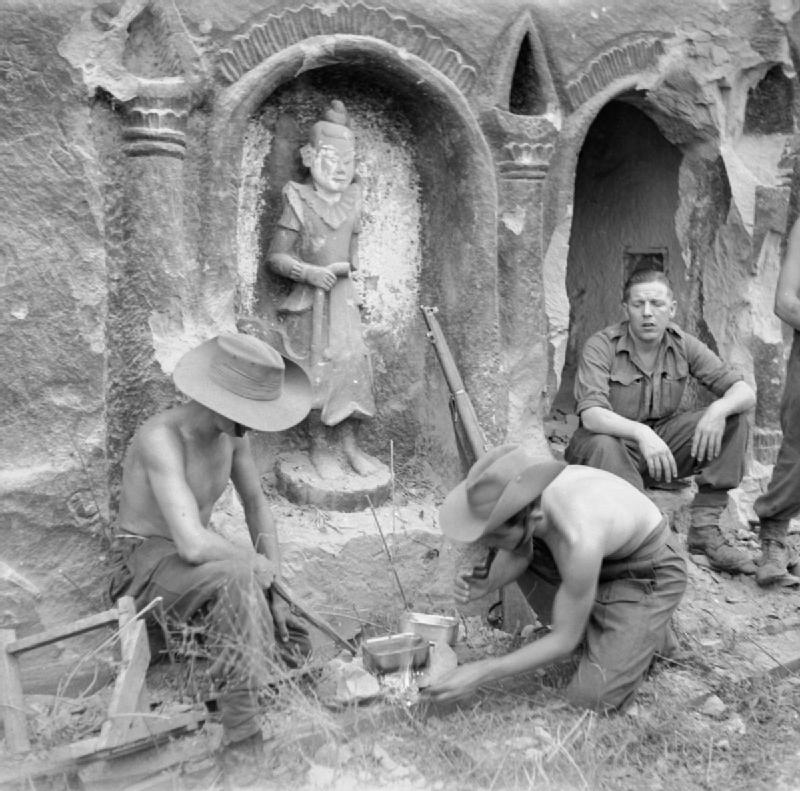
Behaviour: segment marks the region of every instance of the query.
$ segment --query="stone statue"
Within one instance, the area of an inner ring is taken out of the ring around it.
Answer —
[[[268,253],[269,268],[295,284],[278,308],[286,355],[304,367],[313,385],[314,400],[308,424],[311,446],[311,460],[319,478],[331,479],[343,476],[342,462],[361,476],[369,476],[384,465],[360,449],[357,443],[357,428],[361,420],[375,416],[375,410],[369,354],[363,339],[358,295],[351,277],[358,267],[358,244],[362,205],[361,186],[355,178],[355,141],[343,102],[333,101],[321,119],[313,125],[308,143],[301,148],[302,163],[310,170],[310,183],[288,182],[283,189],[283,210]]]

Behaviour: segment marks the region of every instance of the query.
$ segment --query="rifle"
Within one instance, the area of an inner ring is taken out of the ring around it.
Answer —
[[[487,451],[486,441],[470,398],[467,393],[437,318],[438,308],[434,307],[420,306],[429,331],[428,336],[434,346],[450,392],[454,423],[460,422],[474,460],[476,460]],[[474,567],[471,576],[476,579],[486,579],[496,553],[496,549],[490,549],[484,564]],[[503,598],[502,589],[499,593],[501,604]]]
[[[474,461],[487,451],[486,441],[471,400],[465,390],[464,385],[436,315],[439,308],[433,307],[421,306],[421,310],[428,328],[428,336],[433,344],[451,395],[451,408],[453,412],[453,419],[457,428],[459,420]]]
[[[302,605],[290,595],[286,588],[277,580],[273,580],[271,587],[275,592],[288,603],[291,609],[321,631],[334,640],[339,647],[343,648],[355,656],[358,650],[355,645],[341,635],[329,624],[320,617],[316,615]]]

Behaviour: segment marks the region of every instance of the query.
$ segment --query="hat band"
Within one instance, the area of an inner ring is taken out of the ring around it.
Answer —
[[[211,362],[210,377],[213,382],[233,394],[250,400],[263,401],[270,401],[278,399],[282,395],[284,373],[283,369],[249,366],[254,369],[252,372],[235,366],[234,361],[219,356]],[[260,374],[255,377],[253,373]]]

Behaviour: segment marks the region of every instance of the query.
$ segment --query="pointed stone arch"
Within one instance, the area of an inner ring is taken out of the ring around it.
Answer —
[[[162,0],[148,0],[127,23],[127,35],[121,59],[123,66],[130,71],[146,78],[182,77],[188,81],[200,80],[205,71],[200,54],[173,3]]]
[[[543,115],[556,109],[559,103],[545,50],[533,18],[530,13],[525,13],[502,34],[495,48],[498,55],[491,71],[494,81],[494,104],[503,110],[516,115]]]

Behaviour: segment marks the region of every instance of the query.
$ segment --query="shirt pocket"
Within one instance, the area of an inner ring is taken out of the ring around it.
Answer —
[[[678,358],[668,365],[662,376],[662,382],[660,402],[656,407],[658,414],[653,416],[659,418],[669,416],[676,412],[681,402],[685,389],[689,373],[688,362],[684,359]]]
[[[638,420],[644,375],[635,369],[629,370],[624,369],[614,370],[609,374],[609,401],[614,412],[632,420]]]

